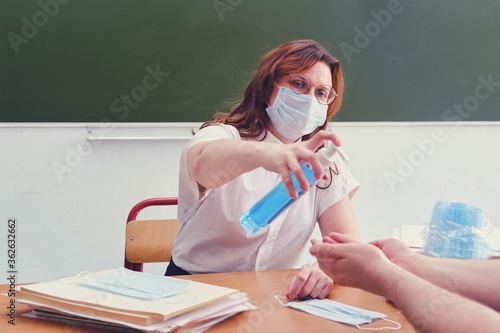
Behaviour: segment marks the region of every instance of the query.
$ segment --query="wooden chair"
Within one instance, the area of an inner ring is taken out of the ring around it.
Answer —
[[[164,220],[136,220],[138,213],[143,209],[150,206],[169,205],[177,205],[179,199],[175,198],[155,198],[142,201],[135,205],[130,212],[127,219],[126,230],[125,260],[124,267],[136,271],[143,272],[143,263],[154,262],[166,262],[170,261],[175,237],[178,230],[178,224],[176,219]]]

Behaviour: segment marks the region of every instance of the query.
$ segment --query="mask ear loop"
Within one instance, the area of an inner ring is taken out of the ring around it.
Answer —
[[[280,300],[283,299],[288,299],[287,297],[278,295],[273,296],[275,297],[282,306],[287,306],[288,302],[286,303],[284,303]]]
[[[388,327],[372,328],[363,328],[358,325],[356,325],[357,328],[361,330],[365,330],[376,331],[386,329],[394,330],[398,330],[401,328],[401,324],[400,324],[396,322],[385,318],[381,318],[381,319],[395,324],[399,326],[395,327]]]
[[[70,277],[59,279],[60,282],[67,283],[71,283],[67,280],[73,280],[78,278],[84,275],[88,275],[93,273],[89,271],[83,271],[79,273],[76,276]]]

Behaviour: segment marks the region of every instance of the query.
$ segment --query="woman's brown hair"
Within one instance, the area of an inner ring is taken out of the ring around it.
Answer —
[[[299,40],[289,42],[269,52],[262,57],[259,67],[255,75],[246,87],[240,100],[234,105],[229,113],[217,113],[214,119],[204,123],[201,128],[221,123],[231,125],[237,128],[242,137],[259,137],[262,133],[267,134],[271,121],[265,110],[268,106],[267,102],[272,93],[274,84],[281,77],[289,74],[305,72],[320,61],[325,63],[330,67],[333,87],[338,94],[333,103],[328,106],[326,122],[312,133],[301,138],[305,141],[319,131],[326,128],[332,116],[338,112],[341,106],[344,89],[343,76],[339,61],[334,58],[319,44],[312,40]]]

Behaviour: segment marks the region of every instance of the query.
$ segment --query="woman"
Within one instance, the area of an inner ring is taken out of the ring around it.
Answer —
[[[255,76],[245,89],[242,100],[227,114],[220,114],[214,119],[205,123],[188,144],[181,155],[178,212],[179,229],[166,275],[190,274],[291,268],[295,266],[317,222],[324,236],[332,232],[339,232],[360,240],[349,199],[359,186],[358,182],[351,176],[344,163],[337,159],[326,178],[319,181],[318,186],[309,187],[299,163],[304,160],[312,165],[316,178],[320,178],[323,171],[315,152],[327,139],[340,146],[338,136],[324,130],[332,116],[341,108],[343,81],[340,64],[317,43],[310,39],[288,42],[265,55]],[[267,227],[254,234],[247,234],[238,222],[241,215],[283,180],[292,198],[298,197],[290,179],[292,171],[305,193],[302,198],[285,210]],[[290,280],[287,296],[291,299],[307,296],[325,298],[333,287],[333,282],[316,264],[303,266],[297,275]]]

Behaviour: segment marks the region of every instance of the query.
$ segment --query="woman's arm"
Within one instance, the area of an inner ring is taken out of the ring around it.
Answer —
[[[317,178],[321,177],[323,171],[319,159],[314,152],[323,144],[325,140],[330,140],[339,146],[339,139],[334,133],[319,131],[314,137],[307,141],[290,144],[281,144],[231,139],[224,139],[200,142],[191,147],[187,154],[187,165],[188,171],[198,184],[201,190],[208,188],[217,188],[229,182],[240,175],[259,167],[263,167],[268,170],[280,174],[292,198],[297,198],[298,194],[294,188],[290,172],[295,175],[303,191],[307,191],[310,187],[300,166],[300,161],[305,161],[311,164]]]
[[[333,280],[322,271],[317,262],[312,265],[304,265],[301,269],[290,281],[287,292],[288,299],[302,298],[308,296],[315,298],[322,298],[326,297],[334,286]],[[321,216],[319,220],[319,227],[324,237],[333,231],[347,235],[352,240],[362,241],[354,218],[349,195],[347,196],[326,210]]]
[[[262,151],[265,147],[266,143],[261,142],[245,141],[234,139],[219,139],[221,140],[205,141],[196,144],[188,150],[186,163],[188,171],[201,187],[201,189],[210,188],[217,188],[229,182],[240,175],[250,171],[260,166],[260,162]]]
[[[323,237],[327,236],[332,232],[336,232],[346,236],[353,240],[361,241],[361,237],[355,220],[351,204],[350,196],[348,195],[326,210],[320,217],[318,222],[321,233]]]

